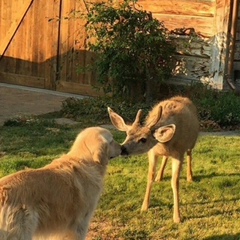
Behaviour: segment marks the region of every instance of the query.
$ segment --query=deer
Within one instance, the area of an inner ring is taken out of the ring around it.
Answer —
[[[173,193],[173,220],[176,224],[181,222],[179,203],[179,180],[185,152],[187,156],[187,181],[193,181],[192,166],[192,151],[197,141],[199,130],[199,121],[196,107],[188,97],[176,96],[165,100],[161,101],[153,107],[151,111],[148,114],[143,124],[141,123],[142,111],[141,109],[138,110],[134,122],[131,124],[126,124],[123,118],[115,112],[109,107],[108,108],[109,117],[113,125],[120,131],[126,132],[126,137],[124,141],[121,145],[122,155],[133,155],[147,153],[149,162],[147,186],[145,196],[142,204],[141,211],[147,211],[150,203],[150,195],[154,181],[161,181],[163,177],[165,167],[169,158],[172,158],[172,170],[171,185]],[[160,156],[163,157],[160,169],[156,177],[156,167]]]

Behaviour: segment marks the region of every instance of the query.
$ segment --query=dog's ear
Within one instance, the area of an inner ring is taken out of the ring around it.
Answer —
[[[109,155],[109,143],[104,139],[102,142],[101,146],[96,147],[93,153],[93,161],[98,163],[104,166],[108,164],[109,158],[108,153]]]

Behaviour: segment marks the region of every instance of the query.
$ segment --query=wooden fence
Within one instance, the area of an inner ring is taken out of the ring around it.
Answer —
[[[0,31],[1,40],[0,45],[0,82],[3,82],[22,85],[61,91],[79,93],[89,95],[94,95],[98,94],[91,86],[94,82],[94,77],[92,73],[78,73],[78,69],[85,66],[90,62],[92,55],[86,51],[85,40],[86,36],[85,29],[85,20],[77,18],[71,18],[73,11],[79,9],[84,11],[85,7],[84,1],[68,0],[64,1],[58,0],[1,0],[0,11],[1,24]]]
[[[81,73],[76,70],[86,66],[90,63],[93,56],[90,52],[86,51],[86,32],[84,19],[71,17],[75,11],[86,11],[86,0],[0,0],[0,82],[36,87],[60,91],[76,93],[95,96],[100,94],[91,87],[95,82],[95,78],[94,73]],[[220,25],[226,20],[216,21],[216,12],[217,6],[227,9],[231,0],[173,0],[169,1],[161,0],[139,0],[139,4],[145,9],[152,12],[156,18],[164,22],[165,26],[170,29],[183,28],[194,28],[194,30],[208,40],[197,41],[187,52],[183,49],[179,50],[184,58],[186,63],[188,73],[180,76],[183,78],[187,78],[199,80],[200,76],[207,76],[211,71],[211,64],[212,41]],[[219,17],[226,17],[229,13],[226,14]],[[179,40],[180,46],[183,41]]]

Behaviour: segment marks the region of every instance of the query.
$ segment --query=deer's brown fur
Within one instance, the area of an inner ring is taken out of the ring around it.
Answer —
[[[109,115],[114,126],[118,129],[127,133],[127,136],[125,140],[122,144],[122,152],[130,155],[148,152],[149,166],[148,180],[146,192],[142,207],[142,211],[146,211],[149,206],[151,189],[154,180],[161,180],[163,176],[163,172],[167,161],[170,156],[172,159],[172,178],[171,183],[173,191],[174,203],[174,209],[173,218],[174,222],[181,222],[179,207],[179,179],[181,168],[184,158],[184,154],[187,153],[187,161],[188,165],[187,176],[187,181],[192,181],[192,172],[191,168],[192,156],[192,150],[194,147],[198,136],[199,128],[199,124],[196,107],[189,98],[177,96],[161,102],[154,106],[152,110],[149,113],[143,126],[140,123],[141,112],[140,109],[133,124],[127,125],[121,116],[109,109]],[[162,166],[155,179],[156,168],[159,156],[163,156]]]

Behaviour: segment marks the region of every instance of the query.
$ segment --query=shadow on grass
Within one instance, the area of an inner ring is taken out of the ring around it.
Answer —
[[[208,179],[208,178],[210,179],[215,177],[219,178],[217,177],[225,177],[236,176],[240,176],[240,173],[231,173],[225,174],[227,173],[220,174],[213,172],[214,173],[206,174],[196,174],[196,176],[193,172],[193,182],[199,182],[203,179]],[[165,175],[161,181],[155,181],[154,184],[161,184],[161,182],[170,182],[171,180],[171,175],[166,175],[166,177]],[[186,175],[185,177],[183,170],[180,177],[181,182],[182,181],[186,180]]]
[[[217,235],[205,238],[202,240],[240,240],[240,232],[234,235],[230,235],[226,234],[222,235]]]
[[[236,176],[240,176],[240,173],[234,173],[224,174],[213,173],[209,174],[206,174],[202,175],[196,174],[198,175],[193,175],[193,181],[195,182],[199,182],[203,179],[205,179],[217,177],[223,177]]]
[[[136,239],[141,240],[148,240],[152,239],[147,232],[143,230],[144,231],[136,231],[128,230],[122,235],[124,235],[124,239],[133,240],[138,240]]]

